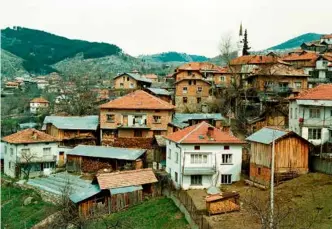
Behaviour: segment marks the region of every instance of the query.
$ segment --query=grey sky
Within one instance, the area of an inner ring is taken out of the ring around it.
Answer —
[[[6,0],[1,3],[0,24],[1,28],[15,25],[43,30],[70,38],[104,42],[116,44],[129,54],[133,55],[157,53],[167,51],[175,51],[205,55],[211,57],[218,54],[218,45],[222,34],[231,34],[236,42],[240,21],[248,31],[248,36],[251,47],[256,50],[267,48],[293,37],[307,32],[326,33],[332,33],[332,0],[321,0],[317,3],[301,0],[180,0],[96,0],[92,1],[80,0]]]

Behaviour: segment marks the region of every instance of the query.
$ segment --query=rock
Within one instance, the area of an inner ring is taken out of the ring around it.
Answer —
[[[31,203],[33,199],[33,197],[27,197],[26,199],[25,197],[24,204],[25,206],[31,204]]]

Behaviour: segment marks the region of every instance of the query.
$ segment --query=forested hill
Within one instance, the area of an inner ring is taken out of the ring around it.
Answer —
[[[166,63],[167,62],[202,62],[210,60],[207,57],[199,55],[193,55],[184,53],[174,52],[163,52],[165,53],[161,53],[149,55],[142,55],[138,57],[142,59],[142,60],[149,61]]]
[[[71,58],[82,52],[84,58],[97,58],[119,54],[123,51],[118,46],[111,44],[85,41],[81,40],[73,40],[42,31],[20,27],[14,27],[13,29],[9,28],[1,30],[1,35],[2,49],[8,51],[24,60],[23,65],[24,69],[32,73],[47,73],[55,70],[50,65],[54,64],[67,58]]]
[[[320,38],[321,34],[313,33],[307,33],[288,40],[282,43],[269,48],[267,49],[270,50],[279,50],[290,49],[300,47],[301,44],[305,42],[310,42],[321,39]]]

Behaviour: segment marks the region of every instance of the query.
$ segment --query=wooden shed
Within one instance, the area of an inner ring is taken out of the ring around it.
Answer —
[[[271,178],[271,164],[273,140],[275,141],[275,182],[277,183],[283,180],[290,179],[301,174],[304,174],[308,172],[309,149],[310,143],[305,139],[293,132],[271,127],[265,127],[249,136],[246,140],[250,142],[250,180],[268,186]]]
[[[206,200],[206,208],[209,215],[214,214],[218,214],[236,211],[240,210],[239,199],[240,195],[236,192],[224,192],[220,194],[215,194],[207,196],[205,200]]]

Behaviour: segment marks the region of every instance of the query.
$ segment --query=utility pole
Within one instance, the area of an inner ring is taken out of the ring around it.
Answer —
[[[273,130],[273,138],[272,147],[271,164],[271,175],[270,192],[270,229],[273,229],[274,227],[274,223],[273,219],[274,215],[274,175],[275,167],[274,163],[275,159],[275,130]]]

